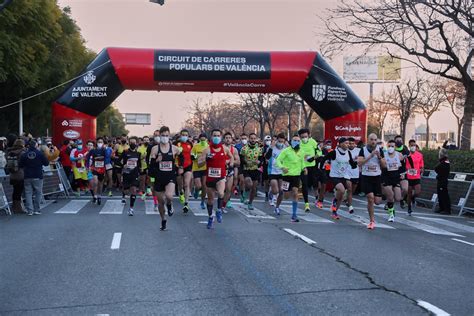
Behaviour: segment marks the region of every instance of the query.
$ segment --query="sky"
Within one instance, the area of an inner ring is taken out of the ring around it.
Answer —
[[[317,16],[324,16],[325,9],[335,5],[336,1],[319,0],[165,0],[165,6],[151,3],[147,0],[57,0],[61,7],[69,6],[85,40],[87,46],[97,52],[109,46],[147,48],[272,51],[318,51],[319,36],[323,24]],[[125,91],[115,102],[121,113],[151,113],[152,126],[141,126],[127,125],[132,135],[148,135],[162,124],[168,125],[173,131],[178,131],[188,116],[188,107],[195,98],[232,99],[235,95],[223,94],[143,91]],[[455,130],[454,120],[447,110],[433,116],[431,125],[434,132],[438,131]],[[368,84],[354,84],[353,88],[365,101],[368,97]],[[342,58],[337,58],[330,62],[337,72],[342,74]],[[375,94],[381,91],[383,85],[375,85]],[[417,117],[416,124],[422,124],[424,119]],[[340,57],[346,54],[350,56],[350,52],[343,52]],[[383,89],[390,89],[386,84]]]

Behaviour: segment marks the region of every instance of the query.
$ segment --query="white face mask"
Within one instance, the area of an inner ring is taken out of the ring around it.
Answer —
[[[100,150],[102,148],[104,144],[102,143],[97,143],[97,146]]]
[[[160,142],[160,136],[155,136],[154,139],[155,142],[158,143]]]
[[[245,145],[249,142],[248,141],[247,139],[243,139],[242,142],[243,145]]]
[[[307,143],[309,140],[309,138],[307,137],[305,137],[301,139],[303,143]]]
[[[160,139],[161,143],[164,144],[168,143],[169,141],[169,136],[161,136]]]
[[[392,154],[393,152],[394,154],[395,148],[393,147],[388,147],[387,149],[388,153]]]
[[[268,147],[269,146],[271,145],[271,141],[265,141],[265,143]]]
[[[328,150],[332,148],[331,147],[330,145],[326,145],[325,148],[326,149]]]
[[[411,146],[410,149],[411,152],[415,152],[416,150],[416,146]]]

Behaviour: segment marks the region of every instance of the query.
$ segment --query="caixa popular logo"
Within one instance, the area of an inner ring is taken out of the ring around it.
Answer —
[[[317,101],[323,101],[326,96],[327,85],[313,85],[312,88],[312,94],[313,98]]]
[[[80,137],[80,133],[78,131],[72,130],[67,130],[63,132],[63,136],[66,138],[71,139],[78,139]]]
[[[63,120],[61,124],[61,125],[65,127],[69,126],[69,124],[67,120]]]
[[[91,85],[96,80],[96,76],[93,73],[93,71],[88,71],[83,77],[84,82],[89,85]]]

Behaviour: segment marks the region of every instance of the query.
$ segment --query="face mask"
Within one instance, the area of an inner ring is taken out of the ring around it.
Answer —
[[[82,145],[78,145],[77,148],[80,152],[83,148],[83,146]]]
[[[393,152],[394,154],[395,148],[393,147],[388,147],[387,149],[388,153],[392,154]]]
[[[216,136],[212,138],[213,144],[217,145],[221,142],[221,138]]]
[[[97,143],[97,146],[100,150],[102,148],[104,144],[102,143]]]
[[[158,143],[160,142],[160,136],[155,136],[154,139],[155,142]]]
[[[146,145],[149,144],[149,140],[144,140],[144,144]]]
[[[187,142],[188,140],[188,136],[181,136],[181,142]]]
[[[126,140],[122,140],[121,142],[124,146],[126,144]]]
[[[411,152],[415,152],[416,150],[416,146],[411,146],[410,149]]]
[[[296,140],[292,140],[291,142],[291,146],[295,149],[297,149],[299,147],[300,143],[300,142]]]
[[[277,142],[276,145],[277,148],[279,149],[283,148],[284,144],[279,142]]]
[[[326,145],[325,148],[326,149],[328,150],[332,148],[331,147],[330,145]]]
[[[244,139],[241,141],[243,145],[246,145],[248,142],[248,140]]]
[[[168,143],[169,141],[169,136],[161,136],[160,139],[161,143],[164,144]]]
[[[301,139],[303,143],[307,143],[309,140],[309,138],[307,137],[305,137]]]
[[[136,150],[137,145],[135,143],[131,143],[133,144],[130,144],[130,149],[134,150],[135,148]]]
[[[265,141],[265,143],[268,147],[269,146],[271,145],[271,141]]]
[[[42,143],[41,139],[40,141],[39,139],[37,142],[38,145],[41,145]]]

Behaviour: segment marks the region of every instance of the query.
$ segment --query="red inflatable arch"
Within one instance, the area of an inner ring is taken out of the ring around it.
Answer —
[[[352,136],[365,141],[366,127],[366,111],[363,102],[324,60],[317,52],[257,52],[235,51],[199,51],[152,49],[106,48],[100,52],[84,71],[84,75],[71,83],[64,92],[53,104],[53,136],[55,143],[67,139],[94,139],[96,135],[96,117],[126,89],[139,90],[178,91],[236,92],[245,93],[298,93],[305,101],[325,122],[325,138],[336,139],[341,136]]]

